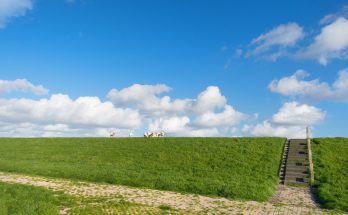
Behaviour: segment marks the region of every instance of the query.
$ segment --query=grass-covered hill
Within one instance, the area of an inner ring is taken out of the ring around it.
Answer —
[[[348,212],[348,138],[319,138],[313,140],[312,148],[313,152],[313,157],[315,177],[315,182],[314,186],[317,187],[318,192],[317,194],[322,203],[326,208],[333,209],[339,209]]]
[[[163,138],[155,139],[133,138],[44,138],[32,139],[19,139],[1,138],[0,143],[0,171],[6,171],[63,178],[84,180],[158,189],[218,196],[239,199],[246,199],[264,201],[271,197],[275,190],[278,183],[278,172],[285,139],[281,138]]]

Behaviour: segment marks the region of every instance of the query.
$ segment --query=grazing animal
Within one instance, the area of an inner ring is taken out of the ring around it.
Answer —
[[[116,135],[116,133],[115,132],[111,132],[110,135],[110,137],[115,137]]]
[[[144,135],[145,138],[158,137],[164,137],[165,133],[163,131],[161,132],[153,132],[147,131],[149,132],[145,132]]]

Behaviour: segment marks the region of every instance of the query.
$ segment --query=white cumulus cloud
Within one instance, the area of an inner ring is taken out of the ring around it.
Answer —
[[[41,85],[35,85],[25,79],[17,79],[13,81],[7,80],[0,80],[0,95],[2,94],[9,93],[14,91],[29,92],[33,93],[37,95],[44,95],[48,93],[48,89],[47,89]]]
[[[0,99],[0,118],[6,122],[31,122],[55,124],[69,124],[83,126],[99,126],[104,127],[117,126],[123,128],[127,128],[139,126],[140,124],[139,114],[134,110],[122,108],[115,108],[111,102],[102,102],[98,97],[80,97],[75,100],[70,99],[69,96],[61,94],[53,94],[50,98],[37,100],[21,98],[22,99]]]
[[[254,125],[244,125],[243,132],[248,135],[259,136],[276,136],[292,138],[305,138],[306,134],[305,130],[306,126],[312,126],[317,124],[321,122],[325,119],[326,113],[320,109],[316,107],[305,104],[300,104],[296,102],[289,102],[284,104],[278,111],[278,112],[273,115],[271,119],[266,120],[261,123]]]
[[[304,138],[305,136],[305,127],[303,126],[293,126],[275,125],[270,122],[266,120],[262,123],[254,125],[245,125],[243,129],[243,132],[248,135],[257,136],[266,136],[277,137],[298,138]]]
[[[144,106],[149,105],[145,102],[151,101],[148,102],[152,102],[157,99],[156,95],[157,95],[167,92],[171,90],[170,87],[167,86],[163,84],[153,85],[145,85],[135,84],[131,86],[121,90],[113,89],[108,93],[108,98],[119,104],[140,103],[145,103]]]
[[[110,102],[102,102],[98,97],[80,97],[74,100],[65,95],[59,94],[53,94],[50,98],[37,100],[24,98],[16,99],[0,99],[0,122],[6,126],[4,127],[0,127],[0,131],[9,130],[5,128],[12,128],[16,125],[26,125],[10,130],[9,134],[15,136],[22,136],[20,128],[25,128],[21,130],[26,134],[29,129],[33,130],[38,129],[34,134],[37,132],[59,132],[66,133],[77,131],[75,135],[81,134],[80,130],[106,129],[110,128],[131,129],[139,127],[141,124],[141,118],[138,112],[135,110],[127,108],[117,108]],[[13,133],[13,131],[17,131],[20,133]]]
[[[299,70],[293,75],[288,77],[284,77],[278,80],[273,80],[269,85],[270,91],[286,96],[298,97],[317,100],[330,100],[337,101],[348,102],[348,69],[344,69],[338,72],[338,77],[333,84],[329,84],[325,82],[321,82],[319,79],[309,80],[304,80],[309,74],[303,70]]]
[[[230,131],[234,131],[233,127],[246,118],[246,114],[236,111],[232,106],[228,104],[226,98],[217,86],[208,86],[205,90],[198,94],[197,98],[172,99],[168,96],[163,94],[169,92],[170,88],[165,85],[142,85],[136,84],[122,90],[112,89],[108,94],[108,98],[116,105],[131,105],[139,111],[144,119],[149,122],[148,129],[156,131],[164,131],[173,136],[193,136],[202,134],[204,136],[212,136],[225,134],[227,135]]]
[[[312,125],[322,121],[325,117],[326,113],[316,107],[305,104],[300,105],[296,102],[288,102],[283,105],[276,114],[273,115],[272,120],[273,123],[283,125]]]
[[[203,137],[208,137],[215,136],[224,135],[217,127],[211,128],[196,128],[191,126],[189,117],[185,116],[183,117],[173,117],[157,119],[153,122],[149,124],[149,129],[155,131],[160,131],[160,130],[164,131],[170,136],[179,136],[196,137],[194,136]]]
[[[199,113],[203,113],[208,111],[212,111],[218,108],[221,108],[225,106],[227,102],[227,99],[221,93],[219,88],[215,86],[208,86],[206,90],[200,93],[197,98],[194,105],[194,110]]]
[[[315,36],[313,43],[303,50],[299,51],[296,55],[296,57],[301,58],[308,58],[317,59],[319,63],[323,65],[327,65],[330,60],[335,58],[344,59],[348,59],[348,20],[343,17],[339,17],[333,22],[323,27],[319,35]]]
[[[229,126],[238,124],[238,123],[244,119],[245,119],[245,114],[242,113],[237,111],[231,106],[229,105],[225,105],[223,111],[217,113],[213,111],[209,111],[205,112],[200,115],[198,115],[194,123],[194,124],[199,126],[202,127],[208,127],[225,126],[223,125]]]
[[[26,11],[32,10],[33,6],[33,1],[31,0],[1,0],[0,3],[0,28],[5,28],[8,23],[11,19],[15,17],[23,16],[28,12]]]
[[[131,86],[121,90],[113,89],[108,93],[108,99],[118,106],[130,106],[134,108],[138,109],[145,115],[158,115],[156,116],[165,115],[175,112],[183,112],[187,110],[191,103],[191,99],[177,99],[173,100],[168,96],[160,96],[160,95],[168,92],[172,89],[166,85],[162,84],[154,85],[145,85],[135,84]]]

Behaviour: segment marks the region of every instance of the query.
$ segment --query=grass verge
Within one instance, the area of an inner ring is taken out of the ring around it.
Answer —
[[[180,213],[170,208],[153,207],[127,202],[122,197],[116,198],[90,197],[74,196],[66,195],[61,192],[55,192],[43,188],[26,185],[0,183],[0,215],[10,215],[14,214],[21,215],[59,215],[62,209],[72,215],[83,215],[116,214],[167,214],[167,212],[173,214]]]
[[[0,214],[4,215],[9,214],[38,215],[36,214],[47,215],[52,215],[59,214],[58,201],[51,191],[40,188],[30,186],[11,184],[0,183]]]

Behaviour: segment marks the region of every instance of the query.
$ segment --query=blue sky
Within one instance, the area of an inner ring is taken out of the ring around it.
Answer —
[[[104,136],[115,130],[122,137],[132,132],[138,137],[145,131],[164,131],[170,136],[302,136],[305,126],[311,126],[315,136],[347,136],[348,104],[348,40],[348,7],[346,1],[147,1],[44,0],[4,0],[0,5],[0,85],[0,136]]]

